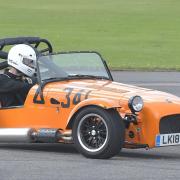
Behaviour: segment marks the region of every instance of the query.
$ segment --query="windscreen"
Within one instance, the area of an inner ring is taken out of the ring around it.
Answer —
[[[62,53],[51,55],[43,56],[39,57],[38,61],[41,79],[42,80],[44,80],[56,78],[64,78],[72,76],[76,77],[87,76],[103,77],[109,80],[109,76],[102,60],[100,56],[96,53],[86,53],[78,52],[76,53]]]

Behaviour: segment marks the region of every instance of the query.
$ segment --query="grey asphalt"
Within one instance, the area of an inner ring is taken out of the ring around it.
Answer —
[[[67,145],[55,144],[51,145],[47,144],[0,144],[0,180],[54,180],[90,180],[94,179],[99,180],[110,180],[131,179],[135,180],[148,179],[158,179],[169,180],[180,179],[180,146],[159,148],[149,150],[141,149],[133,150],[123,149],[120,154],[108,160],[97,160],[87,159],[78,153],[72,145]],[[154,89],[167,91],[180,96],[180,73],[176,72],[125,72],[112,72],[115,80],[124,83],[128,83]]]
[[[122,83],[126,83],[144,87],[147,88],[154,89],[167,92],[180,96],[180,72],[150,72],[124,71],[113,71],[112,74],[114,78],[114,80]]]

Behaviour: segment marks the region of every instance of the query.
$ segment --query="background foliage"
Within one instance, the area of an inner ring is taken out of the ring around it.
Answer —
[[[108,62],[111,67],[117,69],[172,69],[180,70],[180,0],[89,0],[33,0],[29,1],[21,0],[0,0],[0,38],[19,36],[38,36],[48,38],[53,44],[56,51],[83,50],[94,50],[99,51]]]

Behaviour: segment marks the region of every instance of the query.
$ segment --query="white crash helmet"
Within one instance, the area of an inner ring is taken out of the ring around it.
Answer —
[[[16,45],[11,48],[8,54],[8,64],[28,76],[31,77],[34,75],[36,70],[35,70],[37,58],[35,50],[30,46],[25,44],[18,44],[20,45]]]

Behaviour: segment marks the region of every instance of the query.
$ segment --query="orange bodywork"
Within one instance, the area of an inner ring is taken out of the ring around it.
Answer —
[[[167,93],[123,84],[114,82],[107,80],[69,80],[65,81],[53,82],[47,84],[43,89],[44,104],[34,103],[33,99],[39,85],[36,85],[30,90],[26,100],[24,106],[4,109],[0,109],[0,128],[33,128],[37,129],[42,128],[57,128],[65,131],[71,129],[69,125],[73,119],[74,115],[82,108],[92,105],[101,107],[105,109],[115,108],[119,113],[122,118],[128,113],[130,113],[130,110],[128,106],[128,102],[129,98],[135,95],[140,95],[144,101],[144,108],[138,115],[138,121],[137,125],[132,123],[130,125],[126,130],[126,135],[125,142],[132,144],[147,144],[151,148],[155,146],[155,138],[158,133],[159,135],[159,124],[162,117],[173,114],[180,114],[180,98]],[[130,132],[134,133],[133,137],[129,136]]]

